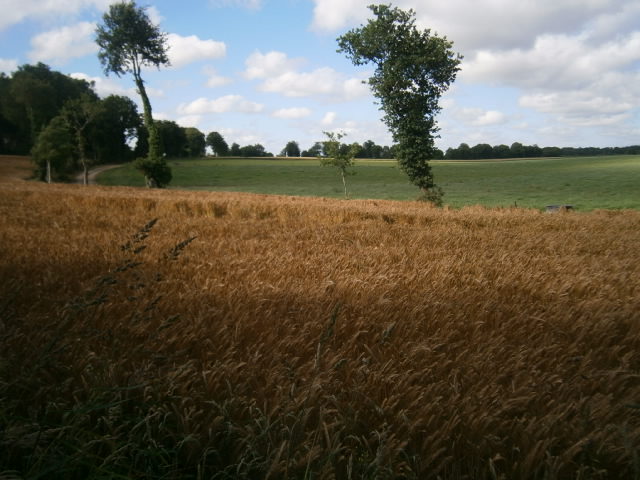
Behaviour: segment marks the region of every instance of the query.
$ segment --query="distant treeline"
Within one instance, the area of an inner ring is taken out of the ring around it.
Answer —
[[[53,70],[47,64],[39,63],[35,65],[24,64],[9,76],[0,72],[0,154],[21,155],[33,155],[38,178],[45,179],[45,164],[49,165],[53,179],[66,179],[72,173],[84,167],[107,163],[127,162],[146,155],[148,151],[148,134],[136,104],[128,97],[116,95],[100,98],[95,91],[93,84],[81,79],[77,79]],[[217,142],[221,137],[216,131],[207,135],[193,127],[183,127],[171,120],[156,120],[163,154],[169,157],[199,157],[204,155],[207,145],[218,154],[228,154],[228,147]],[[233,154],[245,156],[273,156],[260,144],[241,147],[233,143],[231,150]]]
[[[461,143],[458,148],[448,148],[444,155],[445,159],[465,160],[488,159],[513,158],[552,157],[583,156],[620,155],[636,155],[640,154],[640,145],[629,146],[625,147],[608,147],[604,148],[592,147],[540,147],[537,145],[524,145],[518,142],[514,142],[511,146],[503,145],[492,146],[484,143],[476,145],[472,147],[465,143]]]

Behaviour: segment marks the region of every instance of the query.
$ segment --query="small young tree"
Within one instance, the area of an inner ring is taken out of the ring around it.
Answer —
[[[36,172],[39,179],[51,183],[54,172],[58,178],[64,178],[65,174],[70,170],[73,162],[74,142],[73,136],[66,121],[63,117],[59,116],[53,118],[45,128],[41,131],[31,152],[31,157],[37,168]]]
[[[90,128],[96,120],[102,109],[102,104],[94,97],[88,95],[84,95],[79,98],[69,100],[62,109],[61,116],[64,118],[75,137],[75,142],[80,163],[83,169],[83,184],[88,186],[88,173],[90,165],[93,163],[88,155],[88,147],[92,141]]]
[[[356,65],[374,64],[375,71],[368,81],[373,93],[380,101],[380,109],[384,111],[384,121],[389,128],[397,145],[396,153],[399,164],[413,183],[423,191],[423,198],[436,203],[441,203],[441,190],[435,185],[428,161],[434,157],[435,149],[434,140],[437,136],[438,129],[435,117],[440,110],[439,99],[455,79],[462,57],[452,52],[452,43],[443,37],[431,34],[430,30],[420,31],[415,25],[415,14],[413,10],[406,11],[387,5],[370,5],[375,17],[365,25],[350,31],[338,38],[339,52],[343,52]]]
[[[149,187],[163,187],[171,180],[171,171],[162,157],[160,139],[153,120],[151,104],[148,97],[141,74],[143,66],[158,66],[170,64],[167,54],[166,34],[160,31],[159,27],[153,24],[143,8],[138,7],[133,1],[112,4],[103,17],[103,24],[96,28],[96,42],[100,48],[98,56],[104,68],[105,74],[114,73],[118,76],[127,73],[132,73],[143,104],[144,123],[149,135],[149,150],[147,158],[136,161],[136,167],[144,173]],[[164,181],[155,176],[160,175]]]
[[[337,168],[340,172],[343,185],[345,198],[348,198],[348,193],[346,181],[346,176],[356,173],[351,170],[353,166],[353,162],[356,152],[357,144],[346,146],[342,145],[340,140],[347,135],[343,133],[323,132],[328,139],[324,142],[324,150],[327,157],[321,157],[320,161],[323,166],[332,166]]]

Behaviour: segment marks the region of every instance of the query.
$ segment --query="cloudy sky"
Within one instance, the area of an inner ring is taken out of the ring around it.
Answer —
[[[447,36],[464,59],[456,84],[442,99],[440,148],[466,143],[509,144],[516,141],[543,146],[622,146],[640,143],[640,0],[397,0],[395,5],[416,10],[419,26]],[[392,142],[367,86],[361,83],[371,71],[353,66],[337,51],[336,37],[367,21],[369,0],[145,0],[149,16],[167,32],[171,67],[144,72],[156,117],[199,128],[202,132],[220,131],[229,143],[260,143],[277,154],[289,140],[297,140],[303,149],[323,138],[322,130],[344,130],[347,142],[373,140],[382,145]],[[112,0],[0,0],[0,72],[11,73],[21,64],[43,62],[66,74],[94,81],[99,95],[124,94],[138,101],[131,76],[105,76],[97,58],[93,32]]]

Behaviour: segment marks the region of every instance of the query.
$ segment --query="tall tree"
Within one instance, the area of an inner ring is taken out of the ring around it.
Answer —
[[[294,141],[289,141],[284,148],[281,153],[281,156],[292,157],[299,157],[301,153],[300,150],[298,143]]]
[[[204,156],[205,153],[206,143],[204,134],[198,129],[194,127],[188,127],[184,129],[186,138],[186,152],[187,156],[192,158]]]
[[[110,95],[101,101],[102,107],[92,127],[93,149],[93,154],[96,158],[98,163],[117,163],[131,160],[133,155],[132,151],[129,145],[137,135],[138,130],[141,125],[141,121],[136,104],[129,97],[114,95]]]
[[[240,156],[242,155],[242,151],[240,145],[234,142],[231,146],[230,149],[230,155],[233,156]]]
[[[76,99],[72,99],[67,102],[62,110],[61,115],[64,118],[75,137],[75,143],[77,150],[79,160],[83,170],[83,184],[88,186],[88,174],[89,168],[94,162],[89,156],[89,151],[93,142],[92,133],[91,129],[102,109],[102,103],[89,96],[85,95]]]
[[[153,24],[146,13],[145,9],[137,6],[134,1],[112,4],[103,17],[103,24],[96,28],[96,41],[100,49],[98,55],[106,74],[114,73],[118,76],[128,73],[132,74],[143,105],[144,122],[149,134],[149,151],[148,158],[137,163],[147,179],[147,186],[164,187],[171,179],[171,170],[162,158],[159,135],[153,120],[151,104],[148,97],[141,74],[143,66],[158,66],[170,64],[167,54],[166,34],[160,31],[159,27]]]
[[[438,129],[435,118],[441,109],[438,99],[455,79],[462,57],[452,51],[453,44],[444,37],[439,37],[428,30],[420,31],[415,25],[415,14],[413,10],[406,11],[387,5],[370,5],[375,18],[359,28],[350,31],[338,38],[339,52],[344,53],[356,65],[374,64],[375,70],[368,82],[374,94],[380,100],[380,108],[384,113],[383,119],[397,143],[397,157],[400,165],[412,182],[422,190],[424,199],[440,204],[442,192],[434,183],[432,172],[428,161],[433,157]]]
[[[56,116],[49,123],[39,134],[35,144],[31,152],[31,157],[37,168],[37,177],[50,183],[54,175],[59,178],[64,178],[73,166],[74,138],[65,119],[61,116]]]
[[[206,138],[206,145],[211,148],[215,156],[227,156],[229,153],[229,147],[227,143],[219,132],[213,131],[208,134]]]
[[[4,118],[1,134],[4,152],[16,154],[27,154],[35,143],[39,133],[52,119],[59,114],[61,109],[68,100],[85,95],[98,99],[90,83],[83,80],[75,79],[56,71],[51,70],[47,65],[39,63],[35,65],[22,65],[9,77],[4,76],[0,77],[0,116]]]
[[[187,137],[184,129],[175,122],[170,120],[156,120],[154,123],[156,129],[160,140],[160,151],[163,156],[170,157],[176,157],[185,156],[187,149]]]

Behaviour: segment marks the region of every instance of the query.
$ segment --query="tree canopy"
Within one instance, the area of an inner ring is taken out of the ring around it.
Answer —
[[[280,154],[281,156],[292,157],[300,157],[301,153],[299,145],[296,141],[289,141],[283,149]]]
[[[98,26],[96,30],[97,37],[96,42],[100,49],[98,57],[102,64],[106,74],[113,73],[119,76],[128,73],[132,73],[136,81],[141,80],[141,70],[143,66],[151,66],[158,67],[169,64],[166,43],[166,34],[151,22],[144,8],[139,7],[132,1],[112,4],[103,17],[103,24]]]
[[[216,156],[227,156],[229,153],[229,147],[227,143],[219,132],[213,131],[207,135],[206,140],[206,145],[210,147]]]
[[[83,80],[75,79],[56,71],[51,70],[49,66],[42,63],[34,65],[22,65],[10,77],[3,74],[0,75],[0,140],[0,154],[27,154],[35,144],[39,134],[60,111],[67,101],[85,95],[98,99],[90,83]]]
[[[50,183],[53,179],[64,180],[73,168],[74,138],[68,124],[62,116],[58,116],[53,118],[39,134],[36,142],[31,152],[32,159],[36,165],[36,175],[41,180],[45,180]]]
[[[427,30],[420,31],[415,25],[415,14],[413,10],[406,11],[387,5],[370,5],[374,17],[365,25],[350,31],[338,38],[339,52],[343,53],[356,65],[374,64],[375,71],[368,81],[374,95],[379,99],[384,121],[389,128],[397,145],[397,157],[400,165],[413,183],[423,190],[429,199],[437,202],[439,198],[428,161],[435,156],[435,140],[438,130],[435,117],[440,110],[439,99],[455,79],[462,57],[452,51],[453,44],[444,37],[440,37]]]
[[[186,140],[186,147],[184,152],[186,156],[191,158],[204,156],[206,146],[206,142],[204,134],[198,129],[194,127],[186,127],[184,129]]]

